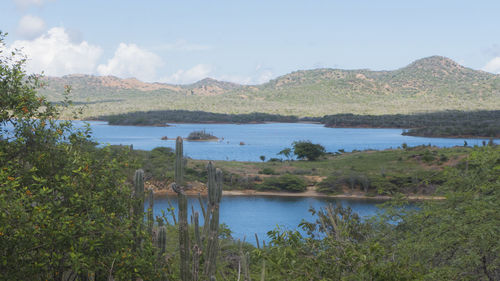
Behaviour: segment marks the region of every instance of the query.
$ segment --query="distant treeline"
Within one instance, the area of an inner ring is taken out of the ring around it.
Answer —
[[[493,111],[449,111],[403,115],[404,114],[388,115],[362,115],[346,114],[328,115],[323,117],[322,122],[326,127],[360,127],[383,128],[405,128],[409,129],[402,134],[407,135],[433,137],[500,137],[500,109]]]
[[[170,122],[171,123],[249,123],[272,122],[298,122],[299,118],[295,116],[286,116],[262,113],[238,114],[225,114],[200,111],[176,110],[160,110],[156,111],[143,111],[107,116],[100,116],[94,119],[108,121],[110,125],[163,125]]]
[[[106,116],[100,116],[92,119],[108,121],[110,125],[121,125],[160,126],[169,123],[251,123],[274,122],[320,122],[327,127],[356,127],[379,128],[402,128],[409,129],[402,134],[406,135],[433,137],[500,137],[500,110],[488,111],[449,111],[413,114],[377,115],[363,115],[345,114],[327,115],[323,117],[308,117],[286,116],[274,114],[259,113],[241,114],[225,114],[200,111],[176,110],[162,110],[160,111],[145,111]]]

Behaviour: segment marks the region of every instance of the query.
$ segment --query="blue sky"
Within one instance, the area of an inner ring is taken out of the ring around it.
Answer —
[[[22,48],[30,59],[27,70],[57,76],[75,73],[118,76],[123,78],[136,77],[142,80],[185,84],[208,77],[247,84],[261,83],[296,70],[324,67],[349,69],[366,68],[376,70],[400,68],[417,59],[433,55],[446,56],[466,66],[500,74],[500,1],[401,1],[236,1],[213,1],[59,0],[1,0],[0,19],[0,30],[10,33],[6,41],[9,48]]]

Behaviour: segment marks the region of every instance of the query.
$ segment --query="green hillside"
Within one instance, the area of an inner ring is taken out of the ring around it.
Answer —
[[[182,109],[235,114],[258,112],[286,115],[305,116],[319,116],[343,113],[368,114],[403,114],[421,112],[451,110],[492,110],[500,108],[500,76],[464,67],[445,57],[434,56],[418,60],[405,67],[391,71],[325,69],[303,70],[290,73],[260,85],[241,85],[207,78],[189,85],[174,85],[158,83],[146,83],[133,79],[122,79],[110,76],[71,75],[58,78],[46,77],[47,87],[41,92],[52,101],[61,101],[64,85],[71,85],[73,92],[71,98],[78,105],[86,105],[84,117],[104,115],[137,111]]]

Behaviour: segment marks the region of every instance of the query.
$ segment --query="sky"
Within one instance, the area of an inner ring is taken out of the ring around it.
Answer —
[[[494,73],[500,73],[500,1],[395,0],[283,1],[275,0],[259,1],[176,0],[0,0],[0,31],[9,33],[5,40],[7,49],[21,48],[28,60],[26,68],[29,73],[43,73],[49,76],[59,76],[71,74],[113,75],[123,78],[133,77],[143,81],[182,84],[192,83],[207,77],[244,84],[260,84],[282,75],[298,70],[320,68],[390,70],[403,67],[420,58],[436,55],[448,57],[465,66]]]

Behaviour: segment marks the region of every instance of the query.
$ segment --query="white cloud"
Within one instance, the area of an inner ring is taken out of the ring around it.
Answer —
[[[218,80],[226,81],[240,84],[251,85],[255,85],[265,83],[272,79],[275,75],[269,70],[261,70],[263,71],[259,71],[253,75],[249,76],[233,75],[222,75],[217,77]],[[261,69],[261,67],[257,67],[257,70]]]
[[[173,74],[169,76],[164,77],[161,81],[163,82],[177,84],[184,84],[193,83],[208,77],[210,73],[212,73],[213,69],[211,66],[204,64],[199,64],[187,70],[179,70]]]
[[[124,78],[134,77],[140,80],[150,82],[155,80],[157,68],[163,65],[161,58],[157,55],[149,51],[142,49],[134,44],[129,44],[121,43],[115,52],[113,57],[105,64],[100,64],[97,68],[98,73],[102,75],[113,75]]]
[[[483,68],[484,71],[492,72],[493,73],[500,74],[500,57],[496,57],[494,58],[486,64]]]
[[[17,30],[20,36],[21,36],[25,38],[32,39],[40,35],[45,29],[45,24],[44,20],[38,17],[30,15],[25,15],[20,19]]]
[[[10,48],[15,49],[22,49],[22,52],[28,57],[28,61],[26,67],[27,72],[32,73],[39,73],[44,71],[46,75],[59,76],[71,73],[93,73],[98,60],[102,52],[101,47],[92,45],[85,41],[77,43],[71,42],[64,28],[58,27],[50,29],[48,32],[33,40],[20,40],[14,41]]]
[[[173,74],[160,79],[160,83],[161,82],[176,84],[188,84],[196,82],[208,77],[211,77],[220,81],[232,82],[235,83],[248,85],[261,84],[267,82],[275,76],[270,70],[261,69],[260,71],[256,71],[254,75],[247,76],[230,74],[231,75],[216,75],[214,72],[214,67],[204,64],[199,64],[187,70],[180,69]]]
[[[256,79],[254,79],[255,84],[260,84],[265,83],[269,81],[274,78],[274,74],[269,70],[266,70],[261,73],[260,74]]]

